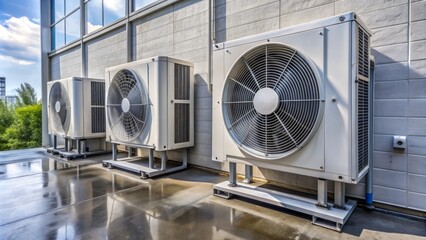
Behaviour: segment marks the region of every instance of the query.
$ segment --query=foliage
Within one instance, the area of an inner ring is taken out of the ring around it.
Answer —
[[[0,101],[0,135],[4,133],[7,128],[13,123],[14,119],[14,114],[13,109],[12,109],[9,107],[7,105],[4,101]]]
[[[25,83],[20,85],[20,88],[17,88],[16,90],[18,94],[17,99],[16,105],[19,107],[30,105],[34,105],[38,103],[37,100],[37,95],[34,88],[28,83]]]
[[[14,109],[11,108],[7,106],[7,105],[4,101],[0,101],[0,150],[6,150],[10,148],[7,145],[7,141],[4,136],[5,131],[13,124],[14,120]]]
[[[17,107],[15,110],[15,114],[13,123],[8,127],[2,135],[0,135],[0,150],[26,148],[37,147],[41,146],[42,136],[42,105],[40,104],[28,105],[30,106]]]

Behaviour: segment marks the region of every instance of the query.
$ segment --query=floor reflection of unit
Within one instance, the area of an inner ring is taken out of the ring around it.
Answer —
[[[48,101],[48,119],[49,134],[53,135],[53,147],[47,149],[47,151],[53,154],[58,154],[62,157],[69,159],[110,152],[109,148],[105,140],[105,80],[75,77],[52,81],[47,83]],[[64,138],[64,146],[59,147],[58,142],[58,137]]]
[[[103,161],[103,165],[110,168],[115,167],[138,173],[143,178],[150,177],[185,169],[187,165],[188,148],[194,146],[194,107],[193,103],[194,91],[193,64],[187,62],[167,57],[156,57],[148,59],[141,60],[106,69],[106,88],[107,98],[106,103],[107,125],[107,141],[112,142],[112,160]],[[145,149],[149,150],[149,159],[145,165],[140,164],[141,156],[117,159],[117,144],[125,145],[131,149],[135,148],[141,150]],[[167,166],[167,151],[183,149],[183,164],[176,167]],[[161,155],[160,165],[155,163],[155,152]]]
[[[357,205],[355,201],[345,201],[345,183],[356,184],[364,177],[369,168],[370,138],[369,140],[370,91],[371,87],[369,74],[370,32],[355,13],[346,14],[223,43],[214,45],[213,60],[214,64],[213,83],[213,131],[212,156],[215,161],[229,161],[230,180],[214,187],[215,194],[228,197],[235,194],[313,215],[313,223],[326,226],[339,231]],[[316,200],[270,190],[251,184],[252,165],[259,167],[314,177],[318,179],[318,195]],[[246,164],[246,176],[245,183],[236,183],[236,163]],[[327,180],[334,181],[334,203],[329,203],[327,197]],[[325,225],[323,222],[334,223]]]

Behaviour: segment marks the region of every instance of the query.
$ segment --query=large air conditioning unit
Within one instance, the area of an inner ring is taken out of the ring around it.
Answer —
[[[358,183],[369,170],[369,79],[370,30],[359,20],[354,12],[342,15],[214,45],[213,58],[214,63],[213,82],[213,129],[212,156],[214,161],[228,161],[232,163],[242,163],[259,167],[314,177],[323,180],[336,181],[335,185],[344,187],[344,183]],[[223,191],[233,192],[232,188],[224,187]],[[326,187],[326,183],[320,182],[319,188]],[[324,199],[321,205],[327,205]]]
[[[105,84],[104,80],[78,77],[71,77],[63,79],[47,82],[48,102],[48,132],[55,137],[54,144],[56,146],[56,137],[62,137],[66,139],[65,149],[59,150],[55,147],[50,149],[53,153],[57,150],[60,155],[77,157],[81,155],[87,156],[86,150],[93,152],[103,148],[105,144],[99,143],[101,146],[90,149],[86,139],[98,139],[105,138]],[[77,155],[70,153],[65,153],[71,151],[72,145],[72,140],[76,140],[77,147],[78,151]],[[84,149],[80,149],[82,140],[86,143]]]
[[[194,146],[194,88],[193,65],[188,62],[168,57],[159,56],[147,59],[140,60],[106,69],[106,131],[107,141],[116,144],[122,144],[136,148],[145,148],[160,152],[179,149],[185,149]],[[136,172],[150,176],[151,170],[143,169],[133,164]],[[123,161],[108,161],[105,165],[110,166],[119,164]],[[124,163],[129,171],[129,163]]]

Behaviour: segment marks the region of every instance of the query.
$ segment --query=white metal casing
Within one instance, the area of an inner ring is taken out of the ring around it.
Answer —
[[[52,86],[57,82],[61,83],[65,88],[69,98],[70,108],[70,121],[69,130],[66,132],[56,132],[52,126],[48,110],[48,116],[49,121],[48,128],[49,134],[53,134],[63,137],[74,139],[101,138],[105,136],[105,131],[92,133],[92,121],[98,121],[92,118],[92,108],[99,108],[103,109],[105,105],[92,105],[91,98],[92,98],[92,94],[95,90],[94,88],[92,92],[92,83],[101,83],[103,88],[104,80],[102,79],[98,79],[78,77],[70,77],[62,79],[51,81],[47,83],[48,100],[49,99]],[[96,92],[100,96],[103,98],[103,92]],[[48,109],[51,107],[49,100],[48,102]],[[104,121],[103,117],[102,121]]]
[[[149,98],[149,111],[142,133],[137,137],[129,141],[123,141],[114,136],[113,132],[107,120],[106,131],[107,141],[137,147],[153,148],[157,151],[164,151],[194,146],[194,89],[193,64],[185,61],[163,56],[159,56],[140,60],[112,67],[106,69],[106,97],[108,97],[108,90],[112,80],[116,73],[123,69],[131,70],[137,77],[138,81],[142,81],[142,85],[148,94]],[[175,143],[175,105],[181,103],[189,103],[189,141],[177,143]],[[190,90],[189,96],[189,100],[183,100],[175,99],[174,95],[175,83],[175,68],[176,64],[187,66],[189,67],[189,78],[190,82],[189,86]]]
[[[371,37],[371,33],[357,17],[355,13],[347,13],[342,15],[247,37],[218,44],[213,47],[213,114],[212,159],[216,161],[228,161],[239,162],[265,168],[349,183],[357,183],[366,174],[368,166],[358,173],[357,166],[357,86],[357,43],[356,38],[359,25]],[[256,46],[270,43],[280,43],[295,49],[310,59],[314,63],[319,74],[323,85],[321,90],[324,94],[324,110],[321,122],[315,133],[306,146],[294,153],[281,159],[271,160],[257,158],[242,150],[234,141],[225,127],[221,101],[227,75],[235,62],[246,52]]]

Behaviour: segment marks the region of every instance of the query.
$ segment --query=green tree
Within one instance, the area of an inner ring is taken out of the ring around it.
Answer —
[[[8,145],[7,144],[7,140],[4,134],[9,127],[13,124],[14,120],[14,109],[8,107],[6,103],[5,102],[0,100],[0,151],[9,149]]]
[[[12,125],[14,118],[13,109],[9,108],[5,102],[0,100],[0,135],[4,133],[6,129]]]
[[[0,144],[3,142],[8,149],[17,149],[26,148],[37,147],[41,146],[42,139],[41,135],[42,127],[42,104],[34,104],[36,105],[25,106],[16,108],[15,119],[14,123],[10,127],[6,129],[5,133],[1,136],[0,140]]]
[[[21,107],[23,106],[34,105],[38,103],[37,99],[37,95],[34,88],[28,83],[25,83],[20,85],[20,88],[17,88],[16,90],[18,94],[17,99],[16,106]]]

